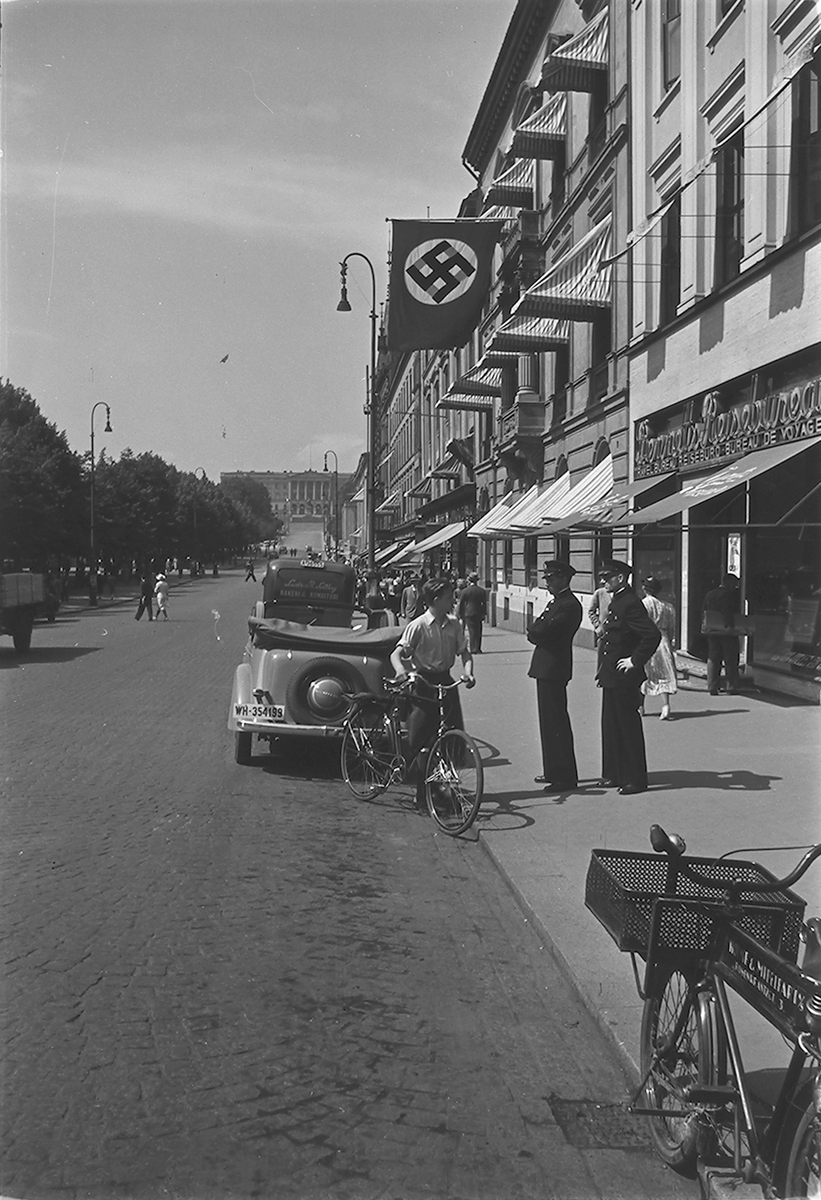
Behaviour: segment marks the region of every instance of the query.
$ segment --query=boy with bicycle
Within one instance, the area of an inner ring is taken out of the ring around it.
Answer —
[[[408,743],[407,760],[416,770],[416,806],[426,810],[424,771],[419,757],[421,749],[430,746],[438,731],[439,709],[435,684],[453,684],[451,670],[458,654],[461,658],[465,685],[469,688],[474,687],[473,661],[461,623],[453,614],[454,590],[451,581],[441,577],[429,581],[422,587],[426,611],[406,625],[391,659],[397,678],[403,681],[411,672],[417,676],[416,685],[410,696],[411,709],[407,722]],[[445,693],[444,719],[448,728],[465,728],[457,688]]]

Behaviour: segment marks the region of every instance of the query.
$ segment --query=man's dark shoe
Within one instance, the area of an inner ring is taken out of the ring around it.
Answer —
[[[712,689],[709,689],[709,694],[713,696],[717,696],[719,693],[718,689],[714,688],[710,688]]]
[[[606,788],[618,786],[617,781],[606,777],[602,777],[597,781],[595,786]]]
[[[539,775],[534,778],[534,783],[545,784],[550,782],[545,775]]]
[[[578,787],[578,782],[568,782],[561,783],[551,783],[544,787],[543,791],[548,794],[554,794],[563,793],[576,790]]]
[[[618,789],[618,794],[623,795],[634,795],[642,793],[646,791],[646,787],[642,787],[637,785],[626,785]]]

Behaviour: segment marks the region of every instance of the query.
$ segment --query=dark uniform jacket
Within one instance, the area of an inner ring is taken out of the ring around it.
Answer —
[[[612,596],[607,614],[600,630],[598,646],[598,667],[596,677],[602,687],[634,687],[645,679],[644,665],[652,655],[659,644],[661,635],[638,596],[631,588],[625,588]],[[617,667],[618,660],[631,656],[634,666],[632,670],[620,671]]]
[[[567,682],[572,676],[572,645],[574,636],[582,621],[582,607],[578,599],[569,589],[554,598],[539,618],[532,622],[527,631],[527,638],[535,646],[528,674],[533,678]]]
[[[458,603],[458,614],[460,618],[469,617],[485,617],[487,612],[487,594],[484,588],[477,584],[470,584],[461,591]]]
[[[740,598],[738,589],[734,587],[724,587],[720,586],[707,593],[702,606],[706,625],[715,626],[715,633],[721,633],[723,628],[731,636],[734,631],[735,617],[740,613]]]

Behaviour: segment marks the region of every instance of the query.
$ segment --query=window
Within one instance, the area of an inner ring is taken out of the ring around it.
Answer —
[[[681,0],[662,0],[662,38],[663,78],[665,90],[669,89],[681,76]]]
[[[716,180],[717,196],[715,260],[715,286],[719,287],[738,276],[743,255],[744,237],[744,183],[743,179],[744,157],[743,132],[739,131],[717,151],[717,176]]]
[[[589,160],[591,164],[603,148],[606,140],[606,114],[608,95],[608,78],[606,72],[598,72],[590,97],[588,133],[589,151]]]
[[[607,359],[612,349],[612,333],[611,312],[609,308],[594,315],[592,323],[591,346],[591,362],[589,404],[596,403],[606,395],[608,390],[608,364]]]
[[[570,378],[570,354],[568,345],[563,345],[556,349],[554,356],[554,383],[552,399],[552,423],[558,423],[564,420],[567,412],[567,390]]]
[[[821,86],[821,55],[816,55],[815,59],[799,72],[792,84],[793,116],[792,129],[788,236],[796,236],[821,222]]]
[[[675,318],[680,300],[681,268],[681,205],[680,196],[676,196],[661,221],[661,262],[659,324],[665,325]]]
[[[503,563],[504,581],[507,586],[512,585],[513,579],[513,545],[511,540],[508,539],[503,542]]]
[[[524,559],[525,581],[527,587],[531,589],[538,587],[538,541],[537,537],[526,537],[524,540]]]

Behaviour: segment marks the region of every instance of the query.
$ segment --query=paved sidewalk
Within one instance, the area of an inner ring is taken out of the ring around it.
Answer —
[[[472,734],[485,743],[485,799],[479,823],[481,841],[508,881],[603,1028],[610,1033],[631,1067],[637,1062],[641,1008],[628,955],[622,954],[584,904],[585,878],[592,848],[649,849],[649,826],[655,822],[684,836],[690,853],[712,856],[742,847],[801,846],[820,840],[821,709],[766,692],[711,697],[702,679],[687,679],[673,698],[673,721],[659,722],[660,699],[650,698],[644,724],[651,786],[646,794],[628,797],[594,786],[600,775],[600,692],[594,684],[595,656],[592,650],[576,649],[569,698],[581,782],[578,792],[549,797],[533,779],[541,770],[534,681],[527,677],[531,647],[522,635],[486,627],[483,656],[476,658],[477,687],[463,696],[466,722]],[[786,1051],[766,1025],[754,1038],[756,1061],[746,1064],[752,1069],[783,1065]],[[808,902],[808,913],[821,913],[821,868],[814,866],[797,890]],[[745,855],[784,875],[801,855],[796,849],[763,855],[757,850]],[[749,1028],[759,1029],[758,1018],[748,1018]]]

